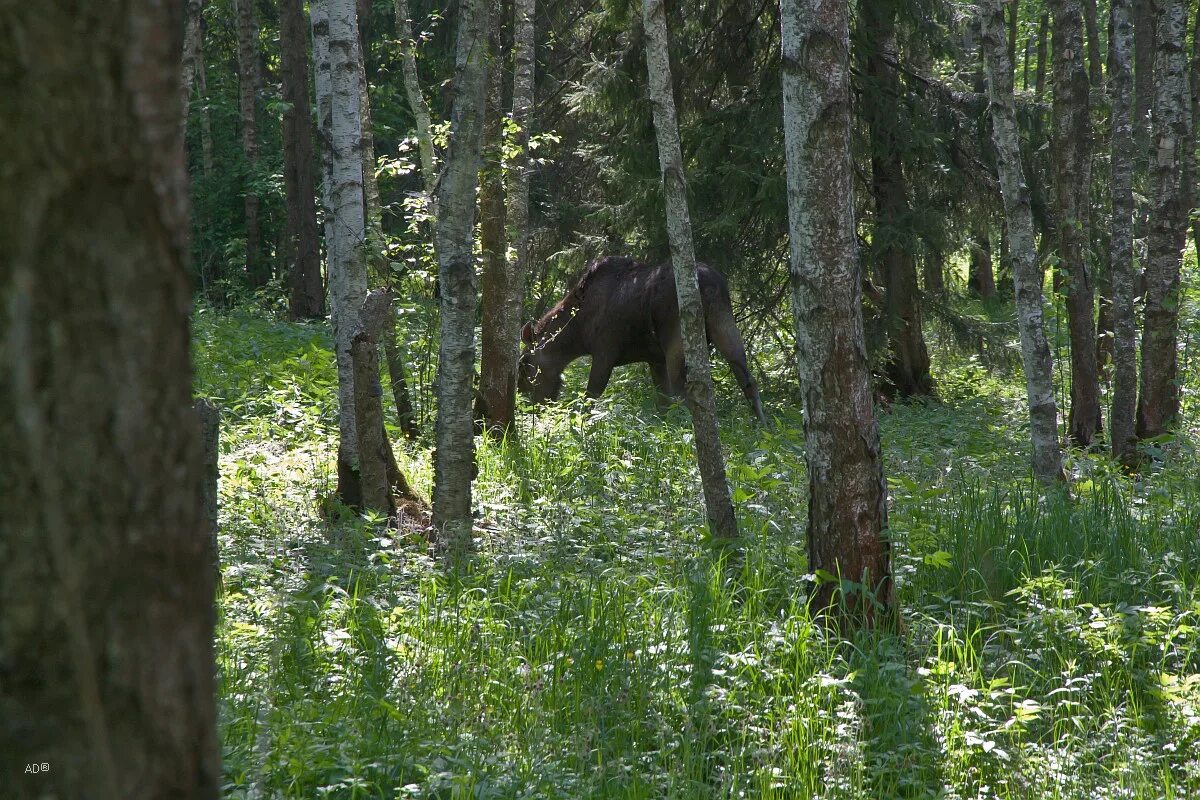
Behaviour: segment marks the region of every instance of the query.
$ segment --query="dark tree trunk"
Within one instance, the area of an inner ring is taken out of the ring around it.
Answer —
[[[781,11],[785,150],[789,202],[790,270],[799,375],[805,414],[806,458],[809,476],[808,569],[819,577],[811,602],[816,610],[827,610],[840,600],[846,602],[846,617],[876,622],[879,606],[891,613],[893,598],[884,478],[863,330],[861,269],[857,251],[853,204],[853,173],[850,150],[849,5],[841,0],[784,0]],[[839,597],[839,578],[859,587]]]
[[[1051,7],[1053,18],[1054,55],[1053,70],[1054,87],[1052,153],[1055,172],[1056,219],[1058,223],[1059,265],[1062,274],[1061,287],[1065,293],[1071,349],[1071,400],[1068,429],[1071,440],[1079,446],[1089,446],[1096,433],[1102,431],[1094,311],[1095,291],[1086,260],[1090,198],[1091,133],[1089,78],[1084,61],[1084,23],[1079,0],[1053,0]]]
[[[324,291],[320,267],[320,244],[317,218],[309,79],[307,25],[300,0],[280,0],[280,38],[283,98],[289,107],[283,114],[284,176],[287,211],[286,240],[284,250],[284,268],[289,282],[289,313],[293,319],[313,319],[325,316]]]
[[[1146,149],[1150,140],[1150,114],[1154,97],[1154,80],[1158,14],[1155,6],[1162,0],[1134,0],[1134,78],[1135,82],[1134,117],[1133,121],[1139,172],[1144,172],[1147,164]]]
[[[886,288],[885,311],[889,336],[890,358],[887,367],[888,378],[902,397],[933,395],[934,389],[928,353],[923,335],[920,291],[913,248],[904,243],[902,231],[911,217],[910,194],[895,126],[901,94],[899,79],[894,65],[897,59],[894,9],[888,4],[868,2],[860,6],[863,45],[866,49],[867,96],[865,102],[872,146],[872,192],[874,196],[876,234],[872,253]]]
[[[0,75],[4,76],[0,138],[4,174],[0,202],[0,326],[6,346],[0,348],[0,707],[0,779],[5,798],[175,798],[216,800],[221,778],[215,721],[214,598],[210,529],[204,512],[201,433],[192,405],[187,189],[180,124],[182,4],[132,0],[119,4],[83,0],[73,3],[6,3],[0,11]],[[50,763],[50,770],[30,775],[25,765]]]
[[[1153,153],[1150,176],[1150,212],[1146,270],[1145,316],[1142,343],[1142,368],[1136,433],[1144,439],[1160,435],[1174,426],[1179,412],[1177,352],[1182,251],[1186,242],[1191,192],[1189,182],[1193,139],[1186,50],[1187,6],[1184,0],[1165,0],[1159,21],[1154,85],[1156,90],[1153,109]]]
[[[246,277],[251,286],[263,286],[269,278],[269,271],[261,256],[261,235],[259,218],[261,201],[253,182],[257,179],[259,149],[258,140],[257,103],[262,84],[259,47],[259,26],[253,0],[236,0],[238,52],[239,94],[242,145],[246,172],[244,188],[244,218],[246,245]]]
[[[488,45],[490,54],[482,149],[483,165],[480,175],[479,207],[482,266],[481,290],[482,294],[481,357],[479,392],[476,417],[482,419],[486,431],[499,438],[510,431],[515,417],[515,372],[511,369],[518,344],[515,338],[510,339],[504,323],[510,294],[506,230],[506,199],[502,166],[504,113],[503,104],[504,62],[501,41],[502,17],[494,7]]]
[[[1103,58],[1100,46],[1100,38],[1098,19],[1097,0],[1082,0],[1082,12],[1084,16],[1087,40],[1087,54],[1089,79],[1092,87],[1097,94],[1102,93],[1104,80],[1103,67]]]
[[[973,232],[970,245],[970,270],[968,278],[968,289],[982,299],[989,300],[995,298],[997,293],[994,274],[994,264],[989,230],[986,223],[977,223],[973,226]]]
[[[923,262],[924,292],[929,295],[940,294],[945,292],[944,273],[944,253],[938,248],[930,246],[926,248],[926,253]]]

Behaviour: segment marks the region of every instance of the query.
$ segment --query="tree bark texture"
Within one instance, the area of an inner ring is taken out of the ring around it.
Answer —
[[[1002,0],[986,0],[982,8],[984,53],[997,164],[1009,233],[1018,320],[1030,418],[1034,473],[1043,483],[1052,484],[1064,481],[1061,450],[1057,438],[1057,407],[1054,396],[1051,354],[1044,331],[1043,312],[1042,271],[1036,256],[1029,192],[1023,173],[1014,105],[1012,74],[1003,39]]]
[[[221,779],[215,719],[214,600],[208,523],[203,509],[200,430],[192,407],[187,187],[180,122],[183,4],[134,0],[80,3],[0,2],[0,173],[0,495],[0,792],[7,798],[217,798]],[[51,770],[29,775],[25,765],[45,762]]]
[[[1100,47],[1100,36],[1098,18],[1097,0],[1081,0],[1087,40],[1088,75],[1091,86],[1098,93],[1103,93],[1104,76],[1103,67],[1103,60]]]
[[[1136,460],[1135,421],[1137,386],[1137,334],[1135,314],[1135,270],[1133,260],[1133,217],[1134,213],[1133,182],[1134,143],[1132,114],[1134,34],[1132,18],[1133,0],[1112,0],[1110,9],[1109,90],[1111,110],[1111,173],[1110,190],[1112,209],[1110,247],[1114,327],[1113,388],[1110,433],[1113,456],[1120,463],[1130,467]]]
[[[482,152],[483,164],[480,176],[479,206],[482,267],[481,353],[478,415],[489,433],[501,437],[510,427],[515,407],[515,370],[511,369],[518,346],[517,338],[507,339],[504,325],[509,297],[506,228],[506,204],[503,161],[504,112],[503,107],[504,56],[501,41],[501,3],[493,2],[489,39],[489,59]]]
[[[257,177],[259,150],[258,139],[257,100],[262,87],[259,47],[259,28],[254,0],[235,0],[237,20],[239,97],[242,145],[246,172],[244,186],[244,219],[246,243],[246,272],[250,286],[264,285],[269,277],[261,256],[261,235],[259,217],[261,202],[254,184]]]
[[[1155,94],[1154,81],[1158,15],[1157,7],[1163,0],[1134,0],[1134,69],[1135,87],[1134,132],[1137,145],[1135,152],[1140,162],[1139,171],[1146,170],[1147,160],[1143,154],[1149,146],[1151,125],[1150,116]]]
[[[968,289],[980,298],[988,300],[995,298],[997,293],[989,227],[986,208],[978,213],[984,218],[972,223],[973,231],[970,244],[970,269],[968,277]]]
[[[185,136],[189,116],[191,100],[197,75],[201,65],[200,55],[202,50],[202,16],[205,0],[187,0],[182,59],[181,104],[180,116],[181,128]]]
[[[220,569],[218,539],[219,525],[219,431],[220,415],[219,410],[212,402],[205,399],[198,399],[193,405],[193,411],[200,426],[202,447],[201,470],[201,494],[209,544],[209,560],[213,566],[216,584],[220,584]]]
[[[488,0],[464,0],[460,3],[450,140],[438,196],[437,239],[441,312],[437,391],[436,447],[434,461],[433,527],[450,551],[461,554],[471,546],[472,514],[471,489],[474,467],[474,449],[472,407],[472,382],[475,358],[474,327],[478,289],[473,252],[473,231],[484,112],[488,38]]]
[[[1150,209],[1145,277],[1146,283],[1140,389],[1136,433],[1143,438],[1158,436],[1172,427],[1178,418],[1179,406],[1177,351],[1182,251],[1185,244],[1191,204],[1187,165],[1194,156],[1188,151],[1193,139],[1186,49],[1187,5],[1183,0],[1166,0],[1162,5],[1157,34],[1157,54],[1155,64],[1152,149],[1150,156]]]
[[[867,55],[865,108],[871,138],[872,187],[876,215],[872,249],[886,288],[885,309],[889,338],[890,357],[886,368],[888,378],[902,397],[933,395],[934,390],[928,352],[923,334],[921,300],[914,249],[903,238],[902,230],[911,224],[910,193],[895,127],[900,108],[901,89],[896,67],[898,60],[895,27],[895,9],[890,3],[868,2],[859,7]]]
[[[437,218],[436,201],[438,174],[435,164],[436,158],[432,138],[430,109],[420,87],[416,59],[416,43],[411,29],[407,0],[395,0],[395,13],[402,51],[402,71],[406,96],[415,119],[421,171],[431,217]]]
[[[360,81],[358,54],[357,8],[354,0],[327,0],[331,97],[332,205],[332,243],[329,264],[329,275],[332,325],[339,383],[339,409],[338,492],[343,502],[352,507],[360,507],[363,500],[360,483],[352,348],[353,338],[362,326],[361,309],[367,293],[365,254],[365,214],[364,210]]]
[[[287,220],[284,263],[289,285],[289,314],[294,319],[318,319],[325,315],[324,290],[321,273],[319,231],[316,211],[311,112],[309,89],[308,38],[301,0],[280,0],[280,19],[281,70],[283,98],[288,107],[283,114],[282,129]]]
[[[310,4],[310,16],[312,28],[314,87],[316,102],[316,128],[321,168],[321,207],[323,223],[323,237],[325,245],[326,281],[330,279],[329,266],[334,261],[333,211],[332,196],[333,174],[332,126],[332,85],[330,66],[328,4],[330,0],[313,0]]]
[[[1086,259],[1090,202],[1091,126],[1088,73],[1084,61],[1083,17],[1079,0],[1051,0],[1053,39],[1053,76],[1054,84],[1052,145],[1055,180],[1061,286],[1065,294],[1071,349],[1071,399],[1068,430],[1071,441],[1080,446],[1089,446],[1096,432],[1102,431],[1094,306],[1095,290]]]
[[[729,540],[737,537],[738,531],[728,485],[720,440],[703,305],[697,277],[692,233],[687,204],[687,187],[679,140],[670,69],[667,22],[663,0],[643,0],[643,16],[649,89],[666,207],[666,221],[678,301],[681,336],[686,372],[685,393],[692,416],[697,459],[709,528],[713,537]]]
[[[871,621],[878,606],[891,607],[890,543],[887,537],[886,490],[863,331],[861,274],[853,211],[853,176],[850,150],[849,5],[839,0],[784,0],[781,8],[784,126],[788,192],[792,302],[797,335],[798,370],[805,414],[806,458],[809,477],[808,568],[815,574],[860,584],[875,599],[873,603],[860,591],[844,596],[850,614]],[[821,579],[811,600],[817,610],[829,609],[838,599],[837,580]]]

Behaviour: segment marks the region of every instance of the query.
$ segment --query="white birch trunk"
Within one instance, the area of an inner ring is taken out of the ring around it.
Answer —
[[[361,500],[357,485],[358,441],[353,374],[352,341],[362,327],[361,309],[366,296],[367,284],[364,256],[365,233],[360,92],[358,52],[357,9],[355,0],[327,0],[331,99],[332,203],[332,244],[329,274],[332,325],[339,382],[339,493],[347,504],[357,506]]]
[[[438,174],[435,164],[436,158],[431,131],[431,115],[428,103],[421,90],[418,75],[416,59],[416,43],[413,37],[409,15],[407,0],[395,0],[395,14],[402,51],[402,71],[406,95],[415,119],[422,178],[426,192],[429,212],[432,218],[437,219],[437,188]],[[517,0],[524,3],[529,0]]]
[[[643,9],[649,89],[666,207],[666,221],[679,308],[679,316],[686,371],[686,396],[692,415],[697,457],[710,531],[715,538],[735,539],[738,533],[727,481],[719,433],[703,306],[697,278],[692,232],[687,204],[686,181],[679,140],[669,61],[668,34],[663,0],[643,0]]]
[[[460,6],[450,141],[442,180],[438,189],[437,248],[441,294],[441,320],[437,386],[436,444],[432,526],[452,551],[461,552],[470,547],[472,524],[471,484],[474,468],[474,424],[472,416],[472,382],[475,358],[474,330],[478,289],[474,257],[474,223],[484,110],[487,46],[488,8],[486,0],[462,0]]]
[[[1043,325],[1043,274],[1036,257],[1029,189],[1023,174],[1014,106],[1012,73],[1005,42],[1002,0],[986,0],[982,10],[983,46],[998,170],[1009,232],[1018,319],[1030,417],[1034,474],[1045,484],[1063,481],[1062,458],[1057,435],[1057,409],[1053,389],[1051,356]]]
[[[332,92],[330,68],[328,9],[329,0],[312,0],[310,11],[313,41],[313,73],[316,108],[318,146],[321,165],[321,203],[326,261],[326,281],[329,275],[329,265],[334,259],[333,213],[332,200]]]
[[[1132,465],[1136,457],[1135,440],[1135,422],[1137,383],[1137,333],[1134,299],[1135,270],[1133,262],[1133,228],[1134,202],[1132,187],[1134,151],[1132,108],[1134,37],[1132,19],[1132,0],[1112,0],[1110,21],[1109,88],[1111,107],[1111,176],[1110,189],[1112,208],[1110,254],[1112,281],[1114,328],[1114,370],[1110,436],[1114,459],[1123,464]]]
[[[806,459],[809,478],[808,569],[819,577],[812,601],[814,610],[825,611],[840,600],[846,603],[849,621],[876,622],[877,603],[887,610],[893,605],[889,542],[883,532],[887,529],[886,493],[865,343],[861,306],[862,280],[853,209],[853,176],[850,150],[849,5],[842,0],[784,0],[781,11],[782,33],[784,140],[787,169],[792,301],[797,335],[798,370],[805,412]],[[839,592],[839,579],[859,586],[853,591]]]

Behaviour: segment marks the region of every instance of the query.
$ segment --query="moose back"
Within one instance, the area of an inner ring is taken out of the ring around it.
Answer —
[[[650,266],[622,257],[604,257],[593,262],[564,298],[537,322],[527,323],[523,330],[524,345],[519,368],[519,388],[537,403],[559,397],[563,371],[570,362],[588,354],[592,359],[586,393],[593,398],[602,394],[615,367],[631,363],[647,362],[658,390],[667,397],[681,397],[686,375],[673,270],[670,263]],[[759,420],[764,421],[758,390],[748,368],[743,342],[735,324],[727,282],[712,266],[696,264],[708,340],[722,353]]]

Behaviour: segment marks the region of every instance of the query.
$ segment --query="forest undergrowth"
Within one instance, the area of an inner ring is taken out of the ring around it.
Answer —
[[[523,414],[516,441],[479,443],[477,554],[465,568],[448,573],[419,532],[392,530],[334,507],[337,377],[323,326],[277,322],[262,314],[199,309],[195,319],[197,391],[221,405],[221,596],[218,628],[219,706],[226,796],[310,798],[1180,798],[1200,796],[1200,487],[1196,462],[1196,385],[1185,386],[1186,424],[1179,437],[1147,445],[1152,461],[1136,479],[1121,474],[1105,456],[1071,453],[1072,496],[1041,500],[1030,483],[1019,375],[1000,376],[971,359],[938,353],[939,404],[894,404],[880,413],[896,578],[904,625],[899,634],[861,633],[848,643],[827,635],[808,617],[804,545],[806,483],[801,417],[782,359],[778,378],[764,381],[770,428],[756,426],[725,369],[718,369],[721,421],[743,542],[737,556],[708,543],[686,411],[659,411],[640,369],[620,371],[605,399],[589,406],[578,401]],[[426,498],[432,480],[429,442],[407,443],[392,429],[402,468]],[[575,367],[564,396],[579,396],[585,372]]]

